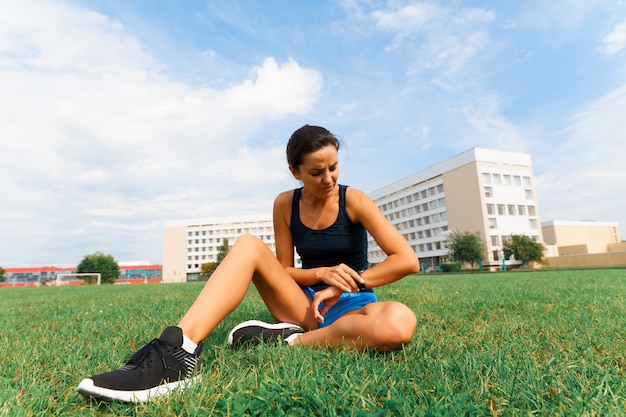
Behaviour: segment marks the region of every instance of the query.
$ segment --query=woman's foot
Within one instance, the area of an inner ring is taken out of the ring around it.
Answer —
[[[296,338],[306,331],[298,325],[290,323],[283,323],[271,324],[256,320],[251,320],[241,323],[233,328],[229,334],[227,341],[229,345],[237,346],[246,344],[253,345],[261,343],[286,343],[291,345]]]
[[[175,390],[182,390],[194,384],[199,378],[198,372],[202,345],[198,345],[193,353],[189,353],[182,347],[183,341],[183,334],[181,329],[177,327],[167,327],[159,338],[153,340],[133,355],[125,366],[113,371],[93,376],[82,380],[76,390],[84,396],[106,401],[139,402],[146,402],[153,398],[164,396]]]

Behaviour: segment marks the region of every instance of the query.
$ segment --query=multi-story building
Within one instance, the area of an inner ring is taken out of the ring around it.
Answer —
[[[530,236],[538,242],[542,241],[538,208],[534,186],[531,159],[529,154],[474,148],[386,186],[369,194],[392,224],[398,229],[414,249],[424,267],[428,269],[438,268],[440,262],[446,258],[448,253],[448,232],[455,230],[478,233],[487,246],[487,259],[482,260],[483,266],[495,267],[501,264],[503,242],[514,234]],[[383,260],[385,255],[370,237],[369,248],[369,259],[372,264]]]
[[[531,162],[529,154],[474,148],[386,186],[369,194],[392,224],[398,229],[410,244],[425,268],[437,268],[448,253],[448,232],[453,230],[477,232],[486,244],[488,253],[483,266],[492,267],[501,266],[502,244],[511,234],[523,234],[542,241]],[[163,282],[176,282],[198,279],[202,263],[215,262],[222,242],[227,238],[231,246],[242,233],[249,233],[261,238],[275,251],[272,216],[267,215],[173,221],[165,223],[163,262]],[[380,263],[384,258],[384,254],[370,236],[368,254],[370,263]]]
[[[185,282],[199,279],[202,264],[216,262],[220,248],[226,240],[230,247],[241,234],[250,234],[262,239],[275,253],[275,247],[272,214],[262,215],[193,219],[189,220],[169,221],[165,223],[164,234],[163,263],[163,282]]]

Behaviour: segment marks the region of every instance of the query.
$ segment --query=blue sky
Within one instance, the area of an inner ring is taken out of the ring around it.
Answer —
[[[284,147],[291,132],[305,123],[324,125],[343,139],[340,181],[369,192],[475,146],[530,153],[533,163],[541,220],[593,220],[618,222],[626,236],[626,2],[620,1],[571,0],[508,2],[468,1],[238,1],[4,0],[0,6],[0,244],[0,266],[79,262],[83,256],[100,250],[122,261],[161,262],[163,225],[167,220],[270,212],[276,193],[297,186],[285,166]]]

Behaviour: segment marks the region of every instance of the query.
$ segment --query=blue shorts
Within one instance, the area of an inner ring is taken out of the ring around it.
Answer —
[[[332,306],[324,316],[324,322],[319,324],[320,328],[328,326],[335,322],[335,321],[348,312],[359,309],[371,303],[379,301],[373,292],[360,292],[358,293],[344,293],[340,296],[340,300],[333,306]],[[303,291],[313,300],[315,292],[311,287],[302,287]],[[322,303],[320,309],[323,307],[324,303]]]

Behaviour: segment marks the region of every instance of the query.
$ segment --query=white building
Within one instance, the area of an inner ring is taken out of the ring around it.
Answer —
[[[483,265],[494,267],[501,265],[502,243],[513,234],[530,236],[541,243],[542,239],[530,154],[474,148],[386,186],[369,194],[392,224],[398,229],[410,244],[426,268],[437,268],[439,264],[448,254],[447,235],[450,230],[477,232],[487,245],[487,259],[483,259]],[[369,262],[374,263],[382,262],[385,255],[370,237],[369,248]]]
[[[272,214],[262,215],[194,219],[165,222],[164,235],[163,262],[163,282],[182,282],[199,279],[202,264],[216,262],[220,247],[226,239],[231,247],[236,238],[244,234],[250,234],[262,239],[275,253],[275,247]]]

